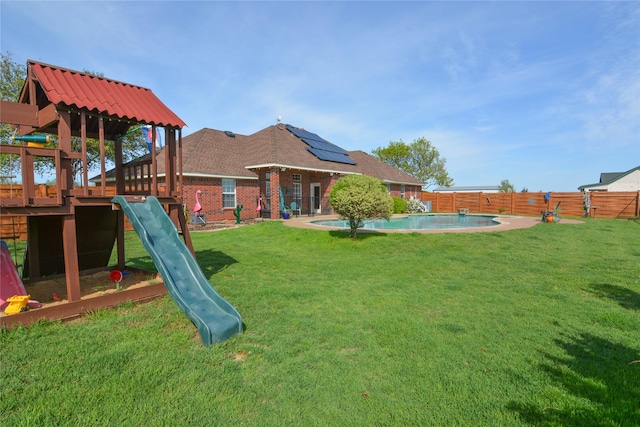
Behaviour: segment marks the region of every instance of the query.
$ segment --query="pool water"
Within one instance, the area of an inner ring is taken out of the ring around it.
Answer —
[[[394,217],[388,221],[384,219],[379,219],[367,220],[362,228],[367,229],[417,230],[436,229],[469,228],[485,227],[499,225],[499,222],[494,220],[495,216],[469,215],[447,214],[427,214],[423,215],[413,215],[401,217]],[[322,220],[312,221],[312,224],[322,226],[341,228],[349,228],[349,220],[333,219],[331,220]]]

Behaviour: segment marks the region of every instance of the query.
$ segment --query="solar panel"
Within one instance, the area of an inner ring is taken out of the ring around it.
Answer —
[[[330,161],[347,164],[356,164],[353,160],[348,157],[348,152],[340,147],[327,141],[316,134],[288,125],[287,124],[286,128],[308,145],[307,150],[321,160]]]
[[[339,163],[355,165],[357,163],[354,161],[345,154],[317,149],[311,147],[307,147],[307,150],[316,156],[320,160],[330,161]]]
[[[287,125],[287,129],[293,133],[297,136],[302,139],[303,138],[320,141],[328,142],[316,134],[306,131],[307,130],[300,129],[290,125]]]
[[[305,138],[300,138],[311,147],[320,150],[338,153],[345,155],[348,155],[348,152],[332,143],[313,140]]]

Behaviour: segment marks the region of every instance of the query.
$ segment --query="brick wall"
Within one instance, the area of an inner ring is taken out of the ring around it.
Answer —
[[[205,221],[235,220],[234,208],[223,208],[222,182],[222,178],[199,178],[184,177],[184,190],[183,195],[184,203],[190,215],[194,214],[193,209],[196,202],[195,196],[197,190],[200,190],[199,201],[202,207],[201,213],[205,215]],[[259,196],[259,180],[247,180],[236,179],[236,204],[244,206],[240,213],[241,219],[251,219],[257,217],[256,212],[257,200]]]

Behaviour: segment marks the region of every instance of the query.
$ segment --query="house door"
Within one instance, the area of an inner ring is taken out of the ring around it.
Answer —
[[[321,188],[320,183],[312,183],[310,186],[311,199],[310,208],[311,213],[317,214],[321,214]]]

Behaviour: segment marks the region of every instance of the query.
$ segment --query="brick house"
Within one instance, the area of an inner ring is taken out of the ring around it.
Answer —
[[[245,220],[258,217],[280,219],[284,210],[291,215],[333,214],[329,201],[330,189],[340,177],[351,174],[364,174],[378,178],[384,182],[393,197],[421,198],[421,181],[389,165],[362,151],[346,151],[314,134],[293,126],[281,123],[268,127],[250,135],[241,135],[230,132],[205,128],[182,138],[182,166],[183,200],[193,223],[198,220],[194,214],[194,207],[198,201],[202,208],[200,212],[206,222],[235,219],[234,210],[239,205],[244,206],[239,215]],[[157,156],[159,180],[164,178],[164,157],[160,152]]]

